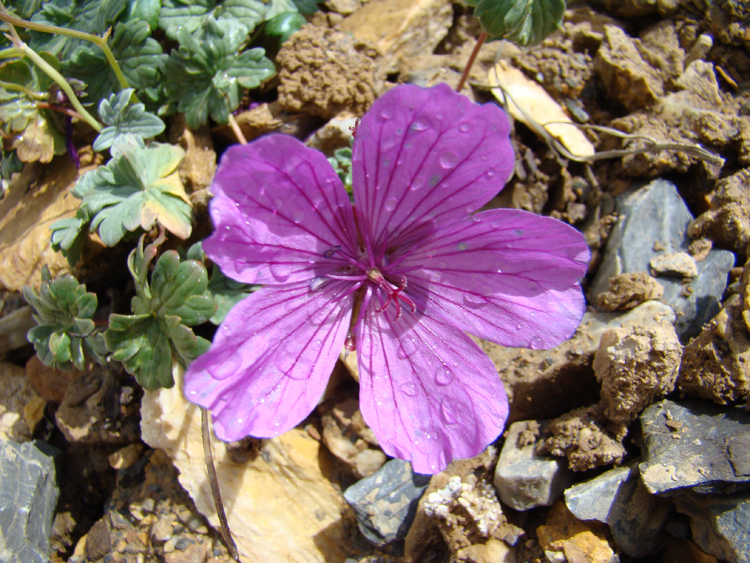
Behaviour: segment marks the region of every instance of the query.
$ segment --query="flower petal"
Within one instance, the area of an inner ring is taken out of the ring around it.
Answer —
[[[233,279],[247,283],[270,284],[291,283],[319,276],[318,268],[330,269],[323,255],[339,246],[353,254],[356,249],[356,231],[351,204],[340,180],[323,154],[307,147],[292,137],[281,135],[269,135],[249,144],[232,146],[223,155],[211,189],[215,196],[210,203],[210,212],[215,228],[214,232],[202,245],[209,257],[220,265],[223,272]]]
[[[218,330],[210,349],[190,365],[185,376],[185,393],[188,399],[210,410],[214,417],[216,436],[222,440],[233,441],[250,435],[261,438],[275,436],[296,426],[314,409],[325,388],[347,334],[352,302],[352,296],[339,297],[348,285],[343,282],[331,281],[314,291],[310,291],[309,284],[298,284],[279,287],[268,286],[256,291],[232,309]]]
[[[386,454],[411,461],[415,472],[430,474],[442,471],[454,458],[467,458],[477,455],[496,439],[502,430],[508,414],[508,402],[502,383],[492,362],[467,335],[429,315],[412,314],[408,309],[402,309],[402,316],[395,321],[376,311],[377,307],[372,301],[357,329],[358,361],[360,373],[360,404],[364,419],[372,429]]]
[[[493,104],[480,106],[452,91],[445,83],[429,89],[408,85],[394,88],[377,100],[358,126],[355,138],[353,157],[353,187],[356,205],[361,214],[358,218],[362,222],[376,252],[420,237],[434,228],[435,224],[449,222],[479,209],[502,189],[514,168],[514,155],[509,138],[509,122],[502,110]]]
[[[446,319],[459,328],[476,336],[505,346],[544,349],[552,348],[572,336],[579,324],[585,309],[585,302],[579,281],[586,271],[590,253],[582,234],[566,223],[519,210],[497,209],[480,213],[437,232],[393,269],[394,273],[404,275],[408,280],[407,293],[430,314]]]

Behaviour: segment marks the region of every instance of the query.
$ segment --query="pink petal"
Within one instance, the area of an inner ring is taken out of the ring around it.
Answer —
[[[502,189],[514,168],[514,154],[510,143],[508,119],[500,108],[491,104],[480,106],[453,91],[444,83],[427,90],[410,84],[396,87],[378,99],[361,121],[355,136],[353,160],[353,186],[356,205],[361,214],[357,219],[362,221],[376,251],[387,245],[391,247],[422,236],[439,224],[444,224],[479,209]]]
[[[217,438],[232,441],[251,435],[257,437],[272,437],[295,427],[314,409],[325,388],[347,334],[352,304],[352,296],[339,297],[347,287],[345,282],[332,281],[313,291],[305,284],[261,288],[232,309],[218,330],[210,349],[191,364],[185,376],[185,393],[188,399],[210,410],[213,414]]]
[[[446,319],[463,331],[508,347],[552,348],[572,336],[579,324],[585,309],[585,301],[578,281],[585,274],[590,253],[582,234],[566,223],[519,210],[499,209],[480,213],[436,233],[393,270],[408,278],[408,294],[423,306],[427,313]]]
[[[429,474],[440,472],[454,459],[472,457],[484,450],[501,432],[508,414],[508,402],[502,383],[492,362],[467,335],[431,316],[402,309],[402,317],[390,321],[387,314],[375,312],[378,306],[371,301],[357,332],[358,362],[360,373],[360,405],[364,419],[374,432],[386,454],[411,461],[415,472]]]
[[[269,135],[249,144],[232,146],[223,155],[211,189],[215,196],[210,203],[210,212],[215,228],[214,232],[202,245],[209,257],[220,265],[223,272],[233,279],[247,283],[269,284],[288,283],[310,279],[341,264],[334,254],[332,267],[323,256],[340,246],[353,253],[356,248],[356,231],[351,204],[340,180],[323,154],[307,147],[292,137],[284,135]]]

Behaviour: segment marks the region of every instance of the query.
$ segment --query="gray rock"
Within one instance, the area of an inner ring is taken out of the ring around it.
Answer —
[[[640,481],[637,464],[630,465],[611,470],[589,481],[575,485],[565,491],[565,501],[570,511],[581,520],[595,520],[609,525],[614,539],[623,552],[633,557],[642,557],[657,552],[661,547],[668,518],[671,508],[671,503],[650,494]]]
[[[523,441],[521,434],[528,431],[528,422],[516,422],[510,426],[507,437],[504,443],[495,472],[494,485],[502,502],[514,509],[523,511],[542,506],[550,506],[562,495],[565,488],[573,483],[573,472],[568,469],[564,460],[544,457],[535,453],[536,440]],[[548,420],[540,423],[539,431],[543,431],[548,424]]]
[[[26,443],[0,442],[0,560],[4,563],[46,563],[49,559],[50,546],[49,542],[54,512],[59,494],[53,457],[58,451],[43,442],[34,441]]]
[[[405,537],[414,518],[419,500],[429,484],[430,476],[415,474],[409,462],[398,459],[393,459],[384,465],[373,475],[357,482],[345,491],[344,497],[354,510],[360,531],[370,541],[376,545],[381,546]]]
[[[690,242],[687,232],[688,224],[694,219],[673,183],[664,180],[656,180],[647,186],[628,192],[617,198],[618,221],[613,229],[608,241],[603,261],[591,288],[591,297],[595,302],[600,293],[607,291],[609,278],[622,273],[649,272],[649,265],[652,259],[660,255],[662,251],[654,249],[654,245],[661,245],[664,253],[687,252]],[[662,301],[673,307],[677,315],[676,330],[683,340],[698,334],[704,324],[719,312],[721,296],[726,287],[729,270],[734,266],[734,256],[730,251],[712,250],[703,261],[697,263],[697,275],[691,280],[682,280],[667,276],[658,276],[657,280],[665,287]]]
[[[641,416],[645,460],[640,465],[640,471],[643,482],[650,492],[659,494],[683,488],[693,488],[698,492],[721,491],[730,483],[750,483],[750,460],[747,453],[750,442],[750,414],[743,408],[721,407],[707,402],[689,401],[678,403],[666,400],[648,407]]]
[[[745,491],[730,495],[706,495],[692,494],[680,495],[676,500],[677,509],[690,516],[693,540],[705,552],[730,563],[750,563],[750,508],[750,491]]]

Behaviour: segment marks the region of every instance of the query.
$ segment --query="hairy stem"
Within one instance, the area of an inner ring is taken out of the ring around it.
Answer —
[[[469,60],[468,60],[456,89],[456,92],[460,92],[464,86],[468,78],[471,69],[482,46],[488,37],[488,32],[482,31],[470,56]]]

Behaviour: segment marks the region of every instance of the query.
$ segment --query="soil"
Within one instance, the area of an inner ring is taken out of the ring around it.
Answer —
[[[563,158],[529,127],[516,121],[512,135],[517,157],[515,175],[490,206],[525,209],[569,222],[584,233],[594,255],[583,288],[594,278],[616,215],[614,201],[619,194],[659,177],[673,181],[696,219],[689,225],[690,248],[675,265],[651,264],[652,270],[610,278],[610,291],[589,302],[588,313],[620,315],[663,297],[657,273],[689,277],[713,247],[733,251],[737,261],[719,313],[696,338],[681,344],[669,322],[653,321],[597,333],[585,322],[571,341],[552,351],[500,350],[482,342],[509,390],[512,420],[529,420],[528,443],[537,443],[537,454],[566,460],[578,483],[641,456],[638,425],[641,411],[664,398],[696,397],[730,407],[750,401],[750,266],[745,265],[750,241],[750,48],[750,13],[745,2],[593,0],[569,3],[563,28],[537,46],[522,48],[494,41],[483,46],[466,93],[482,103],[494,103],[486,72],[500,58],[538,84],[583,131],[598,152],[643,148],[645,138],[661,143],[698,145],[723,159],[721,166],[690,148],[636,152],[586,162]],[[33,437],[49,441],[61,450],[59,483],[62,493],[52,530],[53,561],[96,562],[231,562],[219,533],[199,511],[171,457],[142,441],[139,426],[142,392],[129,374],[113,367],[61,374],[40,365],[29,345],[0,354],[15,375],[3,392],[16,397],[26,367],[25,405],[12,406],[32,420]],[[264,101],[236,115],[248,141],[270,132],[290,133],[331,154],[348,143],[347,125],[388,89],[407,79],[427,86],[443,80],[455,86],[480,29],[464,2],[457,1],[328,0],[278,53],[279,79]],[[316,561],[359,562],[606,561],[616,553],[627,562],[605,524],[578,521],[562,503],[518,513],[501,505],[491,490],[491,475],[503,438],[477,459],[459,461],[431,481],[408,536],[391,546],[376,547],[362,537],[350,512],[343,510],[337,559],[327,559],[325,546]],[[320,443],[320,471],[335,494],[377,470],[386,459],[358,410],[357,385],[341,362],[329,394],[305,424],[306,438]],[[192,243],[206,236],[211,228],[207,212],[211,181],[223,149],[234,141],[232,129],[222,126],[191,131],[178,118],[172,125],[171,138],[188,153],[179,170],[197,213]],[[126,249],[95,247],[77,273],[108,311],[124,312],[133,291],[125,265]],[[3,317],[24,306],[18,290],[38,267],[41,235],[17,198],[5,197],[1,209],[24,223],[18,251],[27,256],[1,277]],[[75,172],[65,160],[57,159],[58,174],[27,170],[20,177],[36,201],[61,199]],[[701,551],[684,521],[653,558],[719,561]],[[240,466],[264,455],[263,442],[250,440],[229,446],[232,461]],[[458,492],[440,518],[425,510],[425,498],[451,487]],[[20,417],[13,420],[13,439],[26,440],[32,436]],[[48,258],[57,273],[67,269],[60,256]],[[493,514],[490,532],[479,527],[486,514]],[[1,236],[0,257],[14,241]],[[392,3],[378,22],[376,5]],[[535,420],[553,419],[541,433]],[[196,329],[210,338],[211,326]],[[392,34],[372,32],[382,25]]]

